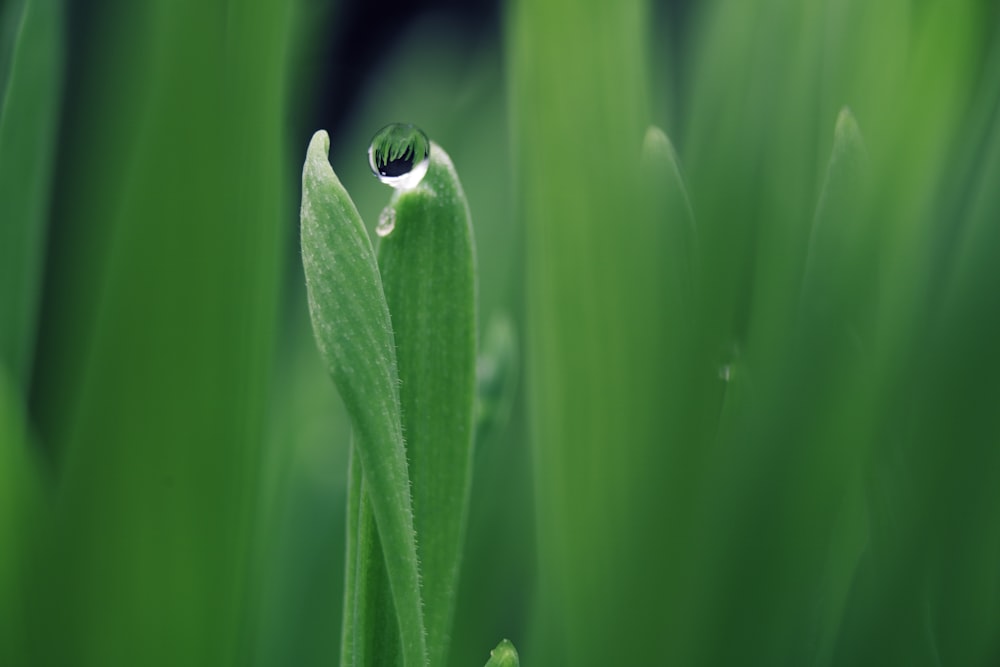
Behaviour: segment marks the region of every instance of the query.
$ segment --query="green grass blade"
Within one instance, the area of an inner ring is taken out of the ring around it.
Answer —
[[[519,354],[515,330],[510,318],[505,315],[497,315],[489,320],[477,361],[477,390],[475,416],[475,449],[478,455],[484,442],[492,433],[502,430],[508,424],[518,382]]]
[[[959,225],[965,231],[951,258],[951,274],[945,284],[940,310],[929,327],[928,353],[914,416],[922,447],[915,459],[917,502],[914,512],[920,519],[910,524],[900,547],[901,558],[911,553],[922,553],[926,559],[923,592],[927,606],[925,625],[943,664],[991,665],[1000,655],[1000,639],[996,631],[1000,618],[1000,582],[996,575],[1000,554],[1000,525],[995,514],[1000,504],[1000,447],[1000,420],[995,406],[1000,398],[1000,361],[994,351],[1000,336],[1000,299],[996,287],[1000,280],[995,248],[1000,247],[1000,188],[1000,116],[995,115],[1000,85],[1000,70],[992,60],[992,75],[982,88],[994,110],[993,120],[985,128],[971,122],[961,129],[966,139],[980,147],[981,155],[970,186],[955,193],[963,199],[965,221],[943,218],[942,225]],[[904,573],[898,574],[900,587],[911,583]],[[998,52],[995,43],[990,50],[994,59]]]
[[[509,640],[503,639],[496,648],[491,651],[489,659],[485,667],[519,667],[520,663],[518,654],[513,644]]]
[[[205,2],[172,0],[137,4],[94,3],[92,16],[74,34],[74,97],[60,136],[59,176],[31,410],[56,472],[52,520],[33,586],[31,643],[38,663],[94,667],[238,664],[252,581],[248,571],[277,313],[279,275],[289,213],[282,145],[289,3],[232,1],[207,11]],[[61,627],[60,642],[47,641],[44,627]]]
[[[57,117],[62,75],[62,5],[58,0],[25,0],[7,3],[0,13],[0,51],[0,115],[0,277],[0,364],[5,365],[22,388],[26,387],[32,362],[41,280],[42,259],[50,198],[49,193],[57,129]]]
[[[668,310],[674,326],[690,326],[692,315],[695,311],[698,275],[700,267],[698,240],[694,214],[675,149],[666,134],[657,127],[649,127],[643,142],[640,163],[643,185],[644,204],[643,211],[649,219],[638,225],[636,231],[644,242],[663,253],[662,259],[667,271],[661,278],[661,305]]]
[[[830,533],[813,542],[814,550],[800,555],[799,560],[812,559],[824,572],[818,586],[824,603],[816,606],[817,643],[813,665],[830,665],[848,600],[868,537],[867,511],[861,472],[868,444],[851,434],[865,429],[875,417],[867,407],[874,399],[870,350],[873,343],[873,305],[871,285],[875,284],[878,241],[876,220],[870,213],[870,169],[866,147],[856,120],[848,107],[840,111],[835,125],[831,153],[813,221],[803,278],[796,337],[789,353],[791,370],[788,385],[801,387],[797,411],[812,414],[810,435],[800,440],[810,442],[812,460],[798,470],[811,503],[825,495],[833,500],[833,510],[826,510]],[[822,506],[812,505],[813,517],[824,516]],[[799,534],[809,534],[799,526]]]
[[[355,610],[358,588],[358,567],[360,542],[362,478],[361,466],[353,452],[353,443],[349,456],[346,505],[346,516],[344,598],[342,614],[340,665],[345,667],[357,664],[355,659],[354,636],[357,621]]]
[[[429,171],[416,188],[395,193],[389,205],[396,212],[395,228],[379,245],[379,263],[397,345],[402,413],[410,474],[413,484],[413,505],[423,585],[430,665],[446,665],[470,489],[474,402],[476,391],[476,270],[471,221],[464,192],[448,154],[432,142]]]
[[[350,633],[348,640],[352,663],[341,662],[360,666],[370,665],[387,667],[400,664],[405,660],[384,553],[372,507],[371,488],[361,476],[357,493],[359,497],[355,553],[348,555],[355,567],[353,586],[346,599],[353,604],[346,619],[344,635]]]
[[[867,153],[856,120],[847,108],[841,111],[835,127],[832,153],[813,222],[803,282],[799,316],[821,322],[822,329],[835,328],[839,337],[853,340],[855,346],[860,344],[864,299],[874,280],[874,252],[877,242],[870,220],[865,214],[868,174]]]
[[[302,227],[302,256],[316,341],[350,415],[355,434],[355,447],[385,555],[386,568],[396,606],[405,666],[423,665],[427,659],[406,455],[403,442],[394,338],[374,252],[356,208],[328,163],[329,137],[320,130],[311,140],[303,172]]]
[[[258,528],[253,552],[256,562],[251,592],[255,594],[247,607],[254,617],[246,632],[246,657],[236,663],[251,667],[278,667],[285,664],[305,666],[334,665],[337,643],[332,636],[342,624],[346,554],[343,541],[350,513],[345,511],[345,493],[349,480],[350,423],[324,365],[319,362],[299,263],[288,267],[284,310],[279,320],[284,330],[279,338],[271,399],[267,408],[268,424],[256,521]]]
[[[34,543],[30,532],[38,523],[39,480],[38,473],[29,445],[29,436],[24,406],[19,397],[20,392],[4,370],[0,368],[0,665],[18,665],[26,663],[25,649],[27,596],[29,592],[25,575],[26,560]]]
[[[686,562],[681,560],[690,527],[679,508],[690,506],[692,456],[705,451],[699,436],[706,388],[720,384],[712,367],[685,345],[687,323],[672,298],[678,287],[671,273],[684,265],[670,262],[682,249],[663,247],[669,234],[685,227],[684,217],[670,219],[647,204],[639,150],[648,123],[644,60],[649,11],[647,2],[526,1],[514,3],[508,23],[515,164],[525,237],[526,353],[535,465],[539,564],[539,645],[530,648],[556,664],[652,664],[666,660],[663,647],[684,636],[682,601],[676,594]],[[659,189],[678,185],[664,180]]]
[[[344,599],[341,656],[341,666],[355,666],[374,665],[381,666],[398,665],[403,658],[398,623],[377,525],[372,510],[372,503],[356,453],[351,454],[347,499],[348,522],[345,594]]]

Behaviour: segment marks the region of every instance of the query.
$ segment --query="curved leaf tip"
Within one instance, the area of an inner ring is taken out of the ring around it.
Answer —
[[[382,546],[386,570],[398,618],[404,666],[426,665],[427,652],[406,454],[403,442],[395,344],[389,311],[371,242],[356,207],[328,162],[329,135],[321,130],[312,135],[302,175],[301,248],[310,312],[317,346],[349,414],[355,435],[355,445]]]

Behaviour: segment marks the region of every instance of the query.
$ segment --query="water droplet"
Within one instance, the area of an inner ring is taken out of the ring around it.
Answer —
[[[430,143],[425,133],[412,124],[393,123],[382,128],[374,136],[368,151],[369,163],[374,174],[384,183],[400,190],[407,190],[416,187],[426,174],[429,164]]]
[[[387,236],[394,230],[396,221],[396,210],[390,206],[386,206],[380,214],[378,224],[375,230],[378,236],[383,237]]]
[[[734,375],[740,374],[742,354],[740,345],[735,342],[721,348],[719,363],[717,367],[717,375],[719,379],[726,383],[730,382],[734,379]]]

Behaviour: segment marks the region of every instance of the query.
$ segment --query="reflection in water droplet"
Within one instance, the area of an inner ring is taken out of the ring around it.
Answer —
[[[384,237],[388,235],[394,230],[396,221],[396,210],[390,206],[386,206],[380,214],[378,224],[375,230],[379,237]]]
[[[430,143],[425,133],[414,125],[398,123],[393,123],[382,128],[375,135],[368,150],[369,164],[374,174],[384,183],[400,190],[407,190],[416,187],[426,174],[429,164]]]

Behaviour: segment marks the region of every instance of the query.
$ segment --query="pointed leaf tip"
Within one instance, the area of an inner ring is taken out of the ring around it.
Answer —
[[[513,644],[509,640],[504,639],[490,652],[490,658],[484,667],[519,667],[519,656]]]
[[[835,125],[832,161],[847,158],[860,166],[866,161],[867,155],[862,135],[857,121],[849,107],[844,106],[840,111]]]

